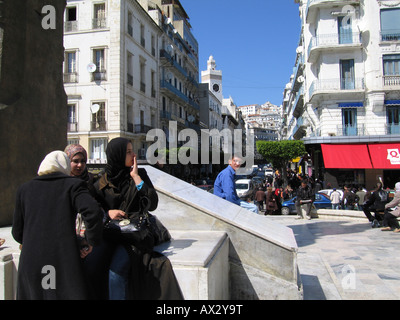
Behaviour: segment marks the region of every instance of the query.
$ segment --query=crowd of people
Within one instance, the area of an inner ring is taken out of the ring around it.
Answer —
[[[107,237],[103,227],[110,220],[127,218],[130,212],[137,212],[144,196],[149,202],[149,211],[156,210],[158,203],[158,196],[144,168],[138,168],[131,141],[123,138],[115,138],[109,142],[106,150],[107,160],[106,170],[96,177],[87,171],[87,152],[81,145],[68,145],[64,151],[54,151],[48,154],[40,164],[37,177],[18,188],[12,228],[12,234],[15,240],[21,244],[21,252],[18,270],[17,299],[41,300],[46,299],[104,299],[117,300],[140,299],[184,299],[168,258],[152,250],[143,250],[128,243]],[[50,266],[55,272],[55,279],[44,285],[44,270]]]

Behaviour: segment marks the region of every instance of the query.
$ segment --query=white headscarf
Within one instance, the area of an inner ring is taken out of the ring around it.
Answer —
[[[395,185],[395,191],[400,191],[400,182],[397,182]]]
[[[38,175],[40,176],[56,172],[60,172],[66,174],[66,175],[70,175],[71,169],[70,160],[66,153],[57,150],[52,152],[47,155],[46,156],[41,163],[38,170]]]

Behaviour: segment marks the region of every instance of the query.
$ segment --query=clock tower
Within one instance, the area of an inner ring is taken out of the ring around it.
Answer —
[[[204,83],[208,83],[209,87],[209,91],[211,91],[221,103],[221,105],[223,100],[222,87],[222,71],[218,70],[216,70],[216,63],[213,57],[214,56],[210,56],[207,62],[207,70],[201,72],[201,82]]]

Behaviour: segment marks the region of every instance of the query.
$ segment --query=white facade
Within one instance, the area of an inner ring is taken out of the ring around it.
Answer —
[[[131,140],[136,153],[142,160],[150,142],[146,142],[146,134],[152,128],[164,128],[169,120],[176,120],[182,128],[195,124],[198,119],[199,107],[195,100],[198,81],[197,42],[191,34],[183,8],[167,1],[127,0],[82,1],[68,0],[65,13],[64,48],[65,46],[64,81],[69,104],[68,143],[79,143],[88,150],[89,163],[104,163],[106,159],[105,152],[107,142],[115,137],[123,136]],[[170,13],[171,19],[164,15],[164,11]],[[188,119],[193,119],[189,124]]]
[[[300,5],[300,13],[303,24],[296,56],[294,72],[285,90],[283,103],[285,118],[286,138],[336,137],[341,136],[370,136],[387,134],[387,110],[384,102],[399,99],[398,91],[400,87],[399,75],[395,68],[400,58],[399,24],[391,36],[384,36],[380,27],[382,23],[381,12],[387,10],[400,10],[400,5],[395,1],[363,1],[358,0],[348,1],[296,0]],[[390,74],[385,74],[384,65],[387,58],[393,61]]]
[[[335,144],[340,143],[348,144],[364,142],[387,142],[400,141],[399,119],[400,103],[400,7],[399,1],[381,0],[295,0],[299,5],[302,24],[293,73],[284,91],[282,137],[288,139],[302,139],[314,152],[321,143]],[[322,164],[321,159],[314,161],[314,165]]]

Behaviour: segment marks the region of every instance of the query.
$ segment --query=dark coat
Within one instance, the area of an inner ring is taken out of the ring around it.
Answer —
[[[130,257],[131,263],[131,274],[129,284],[128,299],[163,300],[171,299],[174,300],[179,300],[183,299],[182,293],[168,258],[158,252],[142,253],[130,246],[124,244],[124,246]],[[133,180],[129,178],[129,187],[124,189],[122,192],[107,179],[107,174],[105,174],[96,182],[94,186],[96,190],[96,198],[103,208],[106,213],[111,209],[120,209],[127,213],[138,211],[141,196],[147,196],[150,201],[149,211],[154,211],[158,205],[158,195],[145,169],[139,168],[138,172],[144,183],[141,189],[138,191]],[[112,252],[105,252],[105,269],[96,272],[92,282],[97,282],[92,285],[95,292],[93,299],[104,299],[107,295],[103,284],[98,282],[103,282],[108,279],[108,267],[112,256]],[[105,235],[105,241],[112,242]],[[87,258],[91,259],[90,254]]]
[[[53,173],[47,175],[39,176],[21,186],[17,191],[16,202],[12,231],[13,238],[22,245],[18,271],[17,299],[87,299],[87,293],[77,239],[75,226],[76,216],[79,211],[86,225],[86,236],[89,244],[96,245],[102,240],[102,218],[98,204],[89,193],[84,181],[59,173]],[[49,285],[54,284],[55,288],[44,288],[42,280]],[[55,272],[55,282],[50,278]],[[46,266],[54,267],[51,272]]]
[[[107,174],[104,174],[94,185],[96,192],[96,198],[106,212],[111,209],[119,209],[128,212],[134,212],[138,210],[140,196],[147,196],[151,203],[148,211],[153,211],[157,208],[158,202],[158,196],[150,179],[147,174],[146,170],[142,168],[139,168],[138,172],[144,183],[141,189],[138,191],[133,180],[130,178],[129,187],[125,192],[122,192],[107,179]]]

